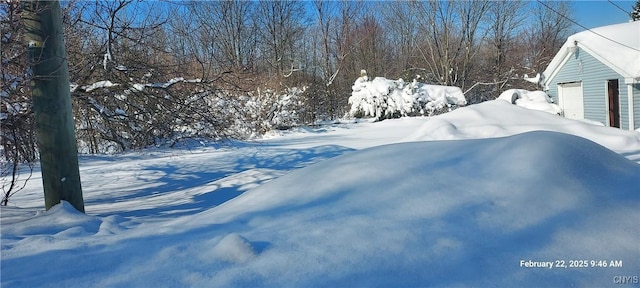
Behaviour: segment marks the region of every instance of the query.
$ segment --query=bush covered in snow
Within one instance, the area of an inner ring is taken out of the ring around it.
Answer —
[[[534,110],[544,111],[553,114],[562,115],[562,109],[558,105],[554,104],[552,99],[543,91],[530,91],[522,89],[510,89],[503,92],[498,98],[509,102],[516,105],[526,108]]]
[[[286,129],[301,125],[302,121],[299,113],[303,108],[302,95],[306,89],[294,87],[278,91],[272,89],[258,90],[248,95],[239,97],[240,101],[239,106],[242,107],[242,112],[236,114],[238,121],[233,129],[239,131],[244,130],[245,134],[240,138],[251,138],[257,134],[260,134],[273,129]]]
[[[182,78],[175,78],[166,82],[146,83],[114,83],[110,81],[100,81],[90,85],[72,86],[72,92],[77,98],[84,97],[92,109],[92,115],[84,115],[77,120],[79,149],[84,153],[112,153],[150,146],[172,146],[180,142],[192,139],[203,139],[218,140],[226,138],[244,139],[256,137],[272,129],[285,129],[300,125],[301,121],[298,115],[303,110],[301,98],[305,88],[261,89],[244,92],[220,89],[197,80],[186,80]]]
[[[301,100],[301,96],[304,90],[296,87],[288,88],[280,93],[275,93],[273,101],[269,112],[270,123],[273,128],[280,129],[287,129],[301,124],[298,112],[302,109],[303,104]]]
[[[374,117],[380,120],[405,116],[432,115],[444,110],[449,111],[458,106],[462,106],[468,104],[461,89],[457,87],[424,84],[419,82],[415,79],[410,83],[406,83],[403,79],[396,80],[392,80],[381,77],[377,77],[370,81],[368,76],[364,75],[357,79],[352,87],[352,96],[348,99],[351,106],[350,115],[354,117]]]

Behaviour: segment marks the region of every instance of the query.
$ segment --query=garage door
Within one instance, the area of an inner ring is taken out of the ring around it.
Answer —
[[[558,91],[559,105],[563,110],[565,118],[576,119],[584,119],[584,109],[582,87],[581,82],[574,82],[570,83],[566,83],[558,84]]]

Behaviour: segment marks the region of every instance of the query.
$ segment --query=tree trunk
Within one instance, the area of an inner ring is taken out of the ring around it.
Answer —
[[[84,212],[84,205],[81,187],[78,163],[77,150],[71,102],[67,59],[64,42],[60,5],[58,1],[25,1],[23,21],[26,29],[25,38],[28,47],[29,57],[29,63],[33,71],[32,94],[41,167],[45,200],[45,208],[48,210],[62,200],[67,201],[79,211]]]

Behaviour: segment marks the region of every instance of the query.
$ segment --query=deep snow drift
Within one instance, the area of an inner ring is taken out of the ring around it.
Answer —
[[[640,152],[638,133],[587,124],[542,112],[524,109],[502,101],[491,101],[435,117],[332,126],[282,135],[259,143],[238,143],[235,148],[204,147],[181,153],[163,150],[114,156],[94,156],[81,158],[81,171],[88,215],[80,214],[64,203],[46,212],[38,211],[43,199],[37,183],[31,183],[25,192],[17,195],[12,207],[2,207],[2,287],[62,286],[71,287],[135,287],[324,286],[463,286],[596,287],[611,286],[623,275],[636,275],[640,268],[640,165],[634,162]],[[553,268],[527,268],[545,262],[552,262]]]
[[[508,136],[521,133],[539,130],[552,131],[575,135],[588,139],[619,153],[626,155],[633,160],[640,160],[640,133],[596,125],[581,121],[572,120],[545,112],[532,110],[510,104],[500,99],[470,106],[450,112],[420,123],[421,127],[415,129],[414,133],[402,140],[409,141],[442,140],[471,139]]]
[[[492,284],[507,286],[514,283],[531,284],[535,286],[605,284],[617,273],[634,273],[633,268],[640,267],[637,238],[640,201],[637,188],[640,170],[638,165],[596,144],[578,137],[552,132],[531,132],[502,139],[406,143],[374,148],[333,159],[291,173],[246,193],[236,201],[188,220],[171,223],[170,227],[196,227],[234,223],[239,224],[235,232],[257,241],[266,241],[269,248],[250,263],[240,267],[233,265],[205,278],[207,282],[232,286],[264,284],[271,286],[419,286],[463,284],[485,286]],[[519,260],[576,260],[573,258],[623,260],[626,268],[599,269],[553,270],[521,268]]]

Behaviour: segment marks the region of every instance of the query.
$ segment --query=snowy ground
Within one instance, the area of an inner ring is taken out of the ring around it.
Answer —
[[[414,118],[333,125],[282,133],[254,143],[237,143],[232,147],[203,146],[177,150],[155,150],[111,156],[81,156],[80,164],[87,215],[79,214],[66,202],[44,213],[39,171],[24,191],[14,197],[9,207],[1,207],[1,287],[210,287],[255,286],[287,287],[330,286],[346,287],[393,286],[603,287],[623,283],[638,283],[640,271],[640,134],[571,120],[496,100],[462,108],[434,118]],[[554,267],[532,267],[549,263]]]

